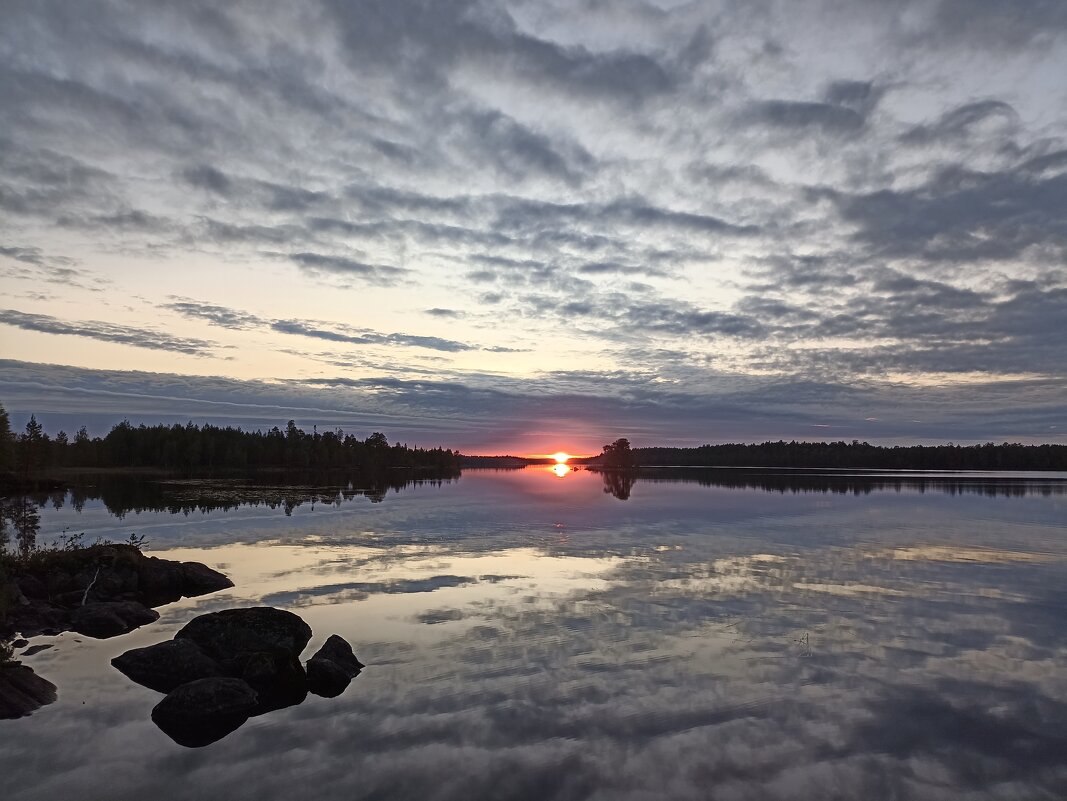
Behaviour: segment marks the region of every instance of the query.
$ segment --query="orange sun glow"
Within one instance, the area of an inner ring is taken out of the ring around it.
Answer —
[[[551,458],[554,459],[557,464],[565,464],[571,457],[570,455],[564,452],[557,452],[553,454],[552,453]]]

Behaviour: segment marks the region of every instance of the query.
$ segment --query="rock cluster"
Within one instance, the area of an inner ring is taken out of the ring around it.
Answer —
[[[168,695],[152,710],[152,720],[181,746],[198,747],[214,742],[242,725],[249,717],[303,702],[309,691],[328,698],[339,695],[363,667],[346,641],[334,634],[308,662],[306,671],[298,658],[313,635],[309,626],[296,614],[271,607],[252,607],[205,614],[191,620],[172,640],[128,651],[112,660],[113,666],[139,684]]]
[[[95,638],[113,638],[159,618],[151,608],[178,600],[232,587],[233,583],[225,576],[200,563],[172,561],[145,556],[134,546],[109,544],[51,554],[47,560],[15,578],[6,619],[0,627],[0,636],[22,633],[25,637],[71,630]]]

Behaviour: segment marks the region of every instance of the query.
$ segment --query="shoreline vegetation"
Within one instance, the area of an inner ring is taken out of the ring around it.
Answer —
[[[1010,443],[961,446],[953,444],[935,445],[879,446],[860,441],[816,442],[781,441],[756,444],[735,443],[688,448],[656,447],[632,448],[627,439],[621,438],[605,446],[600,455],[571,462],[601,469],[625,469],[649,467],[699,467],[817,469],[835,469],[961,471],[1067,471],[1067,445],[1046,444],[1030,445]]]
[[[342,430],[306,432],[290,420],[284,428],[248,431],[238,427],[186,424],[135,426],[126,420],[114,426],[104,437],[90,437],[84,426],[71,437],[63,430],[50,437],[33,414],[22,433],[13,433],[7,413],[0,404],[0,493],[65,484],[64,479],[83,471],[176,474],[191,476],[230,476],[337,471],[376,475],[401,469],[441,477],[456,477],[463,468],[515,469],[534,464],[552,463],[552,459],[502,455],[470,455],[439,447],[428,449],[390,441],[378,431],[362,439]],[[907,470],[1067,471],[1067,445],[1005,443],[881,446],[859,441],[784,441],[756,443],[705,444],[698,447],[635,447],[624,437],[605,445],[598,456],[570,458],[570,464],[606,469],[646,467],[743,467]]]
[[[32,414],[23,433],[14,436],[6,411],[0,405],[0,476],[6,476],[8,482],[25,482],[70,469],[162,470],[173,473],[202,474],[273,471],[342,470],[365,472],[399,469],[446,473],[460,469],[459,454],[450,449],[410,447],[400,443],[390,443],[385,435],[377,431],[362,439],[341,430],[305,432],[290,419],[284,430],[276,426],[266,431],[192,424],[134,426],[126,420],[116,425],[103,437],[90,437],[84,426],[71,437],[63,430],[50,437]]]

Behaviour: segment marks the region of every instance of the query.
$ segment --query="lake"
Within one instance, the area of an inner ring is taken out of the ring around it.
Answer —
[[[71,633],[32,641],[53,646],[22,660],[58,687],[58,701],[21,720],[0,721],[0,770],[6,799],[847,799],[1053,799],[1067,792],[1067,474],[872,474],[759,470],[646,470],[630,476],[530,467],[512,471],[465,471],[458,479],[371,487],[111,478],[42,500],[40,540],[84,532],[85,541],[142,535],[154,556],[204,562],[232,577],[236,588],[162,607],[160,620],[125,636],[99,642]],[[148,717],[161,696],[126,679],[108,661],[130,648],[159,643],[200,613],[257,604],[298,612],[315,631],[307,656],[333,632],[346,638],[367,667],[338,699],[317,698],[260,716],[210,746],[186,749],[169,739]]]

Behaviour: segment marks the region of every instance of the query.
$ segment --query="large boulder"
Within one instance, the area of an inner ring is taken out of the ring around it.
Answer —
[[[57,696],[55,685],[35,674],[32,669],[17,662],[0,663],[0,719],[12,719],[22,717],[45,705],[55,702]]]
[[[253,607],[241,609],[231,609],[199,616],[191,621],[175,635],[175,639],[188,639],[194,642],[209,656],[223,663],[238,661],[243,664],[248,655],[266,652],[283,652],[297,659],[312,636],[312,630],[300,617],[290,612],[270,607]]]
[[[178,686],[153,708],[151,715],[156,725],[176,742],[187,747],[199,747],[214,742],[240,727],[257,707],[257,694],[244,680],[233,678],[203,678]]]
[[[240,662],[240,677],[256,690],[259,700],[255,715],[303,703],[308,693],[308,683],[305,671],[297,658],[283,651],[260,651],[246,655]]]
[[[98,639],[108,638],[124,634],[159,618],[159,613],[135,601],[113,601],[87,604],[75,610],[71,616],[71,628],[76,632]]]
[[[221,664],[227,675],[243,678],[258,692],[260,701],[259,713],[299,703],[307,696],[306,675],[298,657],[312,636],[311,628],[298,616],[290,612],[269,607],[227,610],[202,615],[192,620],[175,635],[175,640],[191,640],[207,655]]]
[[[199,679],[221,677],[226,675],[222,667],[214,660],[209,657],[191,640],[184,639],[166,641],[147,647],[129,650],[111,660],[113,666],[133,681],[159,692],[168,693],[182,685]]]

